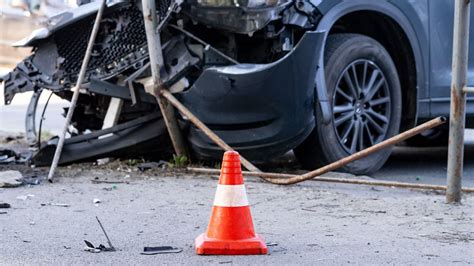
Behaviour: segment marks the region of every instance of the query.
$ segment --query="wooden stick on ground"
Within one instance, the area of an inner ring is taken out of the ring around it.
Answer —
[[[163,67],[163,57],[160,37],[160,33],[157,29],[159,24],[158,17],[156,13],[156,5],[155,0],[142,0],[143,14],[147,40],[150,60],[150,64],[153,80],[153,85],[154,85],[152,94],[155,96],[158,103],[174,149],[176,154],[188,156],[187,148],[180,130],[176,117],[174,109],[160,94],[160,90],[166,90],[163,86],[159,70],[161,65]]]
[[[201,130],[215,143],[226,151],[229,151],[233,150],[229,145],[225,143],[222,139],[213,132],[201,121],[190,111],[183,105],[168,91],[162,89],[161,95],[168,100],[171,104],[188,118],[195,126]],[[249,170],[255,172],[260,172],[260,170],[250,162],[241,156],[241,162],[244,167]]]

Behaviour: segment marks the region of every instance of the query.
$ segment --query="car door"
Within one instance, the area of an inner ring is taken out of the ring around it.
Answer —
[[[430,98],[431,116],[445,115],[449,114],[450,102],[450,93],[453,43],[454,7],[454,1],[450,0],[428,0],[429,8],[430,42],[430,58],[431,75],[430,73]],[[470,39],[469,50],[468,86],[474,85],[474,27],[471,26],[470,31],[471,41]],[[474,95],[468,95],[467,114],[474,114]],[[471,11],[471,22],[474,22],[473,14]]]

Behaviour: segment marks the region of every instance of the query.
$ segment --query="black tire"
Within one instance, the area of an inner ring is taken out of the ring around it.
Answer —
[[[333,111],[331,122],[325,125],[319,111],[316,116],[316,127],[307,139],[294,150],[296,156],[306,169],[314,169],[343,158],[360,150],[398,134],[401,117],[401,92],[400,83],[396,68],[390,56],[383,46],[375,40],[367,36],[356,34],[335,34],[329,36],[326,45],[324,60],[328,94]],[[344,166],[338,170],[359,175],[370,174],[380,169],[389,157],[392,149],[388,148]]]
[[[418,147],[434,147],[447,146],[448,144],[449,134],[449,130],[447,129],[438,129],[434,128],[436,129],[431,129],[421,133],[405,141],[407,146]]]

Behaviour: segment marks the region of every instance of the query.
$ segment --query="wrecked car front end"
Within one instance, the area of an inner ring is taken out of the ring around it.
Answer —
[[[316,7],[309,2],[268,0],[230,1],[221,0],[191,1],[185,2],[163,1],[157,2],[157,10],[161,23],[159,27],[163,51],[162,79],[167,87],[197,116],[229,144],[250,158],[259,160],[284,153],[301,143],[314,127],[315,93],[315,80],[324,34],[313,31],[319,16]],[[66,143],[60,164],[108,157],[163,156],[171,153],[169,141],[154,97],[146,93],[153,88],[141,4],[131,1],[120,1],[108,4],[94,48],[73,120],[69,138]],[[10,103],[16,93],[35,90],[35,95],[47,90],[69,101],[72,95],[71,89],[77,77],[98,4],[91,3],[52,18],[50,28],[38,31],[17,45],[33,46],[33,53],[4,78],[6,104]],[[184,117],[180,117],[181,126],[196,157],[219,157],[222,152]],[[35,115],[30,116],[27,131],[31,146],[39,148],[32,162],[38,165],[49,165],[57,139],[52,139],[45,143],[40,143],[34,121]],[[111,112],[115,112],[115,122],[110,123]],[[35,107],[33,96],[31,106]],[[112,108],[118,102],[120,107]]]

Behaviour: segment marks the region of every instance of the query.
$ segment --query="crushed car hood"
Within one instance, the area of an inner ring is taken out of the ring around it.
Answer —
[[[47,38],[52,34],[57,31],[69,25],[86,17],[94,15],[98,10],[100,6],[100,2],[93,2],[91,3],[85,4],[77,8],[62,12],[52,17],[48,20],[47,27],[41,28],[34,31],[27,37],[13,44],[14,47],[27,47],[34,46],[38,41],[43,40]],[[107,7],[114,7],[129,3],[129,0],[116,0],[107,3]]]

